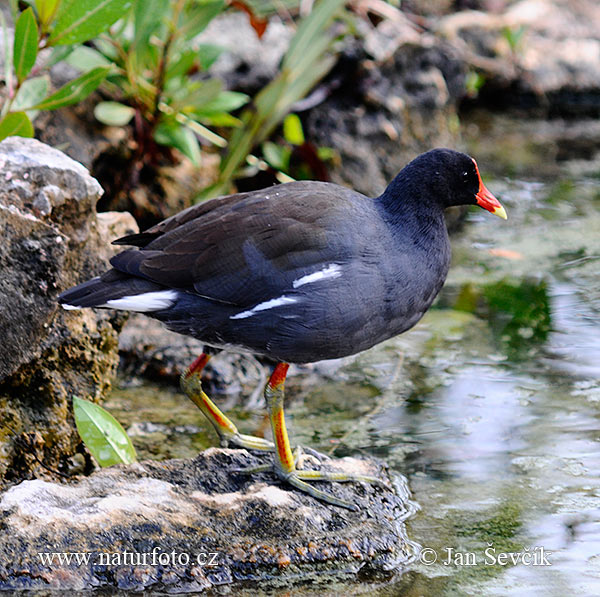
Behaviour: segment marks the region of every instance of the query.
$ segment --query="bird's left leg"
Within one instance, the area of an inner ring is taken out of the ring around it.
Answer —
[[[305,481],[319,481],[342,482],[360,481],[378,484],[384,484],[379,479],[358,474],[352,474],[312,470],[298,470],[295,465],[295,460],[290,447],[283,409],[284,397],[284,383],[289,365],[285,363],[279,363],[275,368],[265,388],[265,394],[271,422],[273,437],[275,444],[275,457],[274,468],[277,475],[298,489],[305,492],[322,501],[356,511],[356,506],[311,486]]]
[[[210,354],[202,353],[184,372],[181,377],[180,383],[183,391],[200,409],[210,422],[219,436],[221,446],[226,447],[231,443],[247,449],[273,451],[275,447],[273,443],[265,439],[240,433],[235,425],[217,406],[206,394],[202,389],[201,376],[202,371],[210,359]]]

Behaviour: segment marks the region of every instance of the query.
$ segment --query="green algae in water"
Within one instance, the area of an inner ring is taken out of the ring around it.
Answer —
[[[547,284],[545,280],[535,281],[525,279],[520,281],[503,280],[484,287],[483,292],[489,313],[489,323],[496,338],[500,340],[510,358],[517,360],[530,356],[530,349],[541,345],[547,340],[551,327],[551,311]]]

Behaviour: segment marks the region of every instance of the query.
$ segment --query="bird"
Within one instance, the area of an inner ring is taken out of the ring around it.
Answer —
[[[223,444],[274,452],[272,469],[280,479],[326,503],[355,510],[354,505],[312,485],[310,481],[378,481],[362,475],[299,469],[291,448],[284,417],[284,383],[290,363],[301,364],[353,355],[412,328],[432,305],[449,272],[451,249],[443,211],[450,206],[476,205],[506,220],[506,210],[483,183],[476,161],[465,153],[438,147],[420,155],[407,164],[376,199],[337,184],[317,181],[296,181],[252,191],[221,196],[192,206],[140,233],[118,238],[112,244],[130,246],[110,259],[110,270],[63,293],[57,299],[65,309],[100,308],[141,312],[164,323],[170,330],[202,340],[205,351],[186,369],[181,378],[182,389],[210,420]],[[202,390],[201,373],[212,354],[221,350],[244,351],[263,357],[274,366],[264,390],[274,442],[243,434]]]

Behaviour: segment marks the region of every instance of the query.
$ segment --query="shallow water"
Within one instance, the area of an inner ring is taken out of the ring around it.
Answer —
[[[542,182],[499,178],[485,180],[507,209],[510,219],[506,222],[474,209],[464,230],[453,238],[454,265],[436,307],[411,332],[365,353],[331,375],[324,374],[319,385],[306,386],[290,379],[288,418],[293,441],[339,455],[364,452],[385,459],[396,473],[406,475],[418,509],[408,523],[410,537],[424,548],[404,575],[376,584],[352,584],[318,589],[317,594],[437,595],[538,595],[600,595],[600,180],[592,177],[574,179],[558,168]],[[141,457],[191,456],[216,441],[204,419],[176,390],[143,384],[140,388],[116,389],[106,407],[127,426]],[[263,412],[236,406],[229,413],[245,432],[262,433],[269,427]],[[308,587],[293,594],[312,594]],[[526,561],[515,564],[509,554]]]

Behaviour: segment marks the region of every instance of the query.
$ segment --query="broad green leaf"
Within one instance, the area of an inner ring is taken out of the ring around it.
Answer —
[[[21,86],[11,107],[11,111],[26,111],[41,101],[46,97],[49,84],[49,78],[47,74],[43,76],[36,77],[26,80]],[[32,120],[38,112],[31,111],[28,115]]]
[[[204,113],[200,111],[191,115],[195,121],[213,125],[219,127],[239,127],[243,124],[241,120],[226,112],[216,112]]]
[[[178,93],[173,93],[172,98],[171,107],[176,111],[192,111],[196,108],[200,108],[204,105],[214,100],[221,93],[222,84],[220,80],[215,78],[204,81],[197,81],[177,89]]]
[[[136,461],[135,450],[124,429],[116,419],[102,407],[89,401],[73,397],[73,406],[76,425],[81,438],[100,466],[104,467],[122,463],[129,464]]]
[[[46,68],[50,68],[52,66],[63,60],[66,60],[74,50],[76,48],[73,46],[62,46],[58,47],[51,48],[51,53],[49,58],[45,65]]]
[[[169,15],[169,0],[136,0],[134,6],[133,12],[134,16],[135,35],[134,40],[135,44],[142,43],[147,43],[151,35],[156,29],[163,19]]]
[[[133,0],[62,0],[57,13],[56,21],[48,40],[48,45],[64,45],[83,42],[97,36],[108,28],[116,21],[125,16],[131,7]]]
[[[184,40],[189,40],[195,37],[202,32],[214,17],[224,10],[225,4],[223,0],[208,0],[201,2],[189,3],[186,8],[182,13],[178,27],[179,33]]]
[[[31,108],[42,110],[52,110],[77,103],[86,97],[96,89],[105,78],[110,69],[109,67],[97,67],[66,84],[56,92]]]
[[[290,144],[299,146],[304,144],[305,140],[301,120],[296,114],[289,114],[284,118],[283,125],[283,131],[284,137]]]
[[[97,67],[109,66],[112,63],[98,51],[87,46],[76,46],[65,59],[66,63],[82,71],[87,71]],[[56,50],[63,48],[56,48]]]
[[[262,145],[263,155],[266,161],[274,168],[285,172],[288,170],[291,151],[289,147],[281,147],[272,142],[267,141]]]
[[[48,25],[52,22],[53,19],[59,4],[60,0],[36,0],[36,6],[37,10],[43,30],[46,30]]]
[[[206,70],[210,67],[225,50],[225,47],[212,44],[199,44],[196,49],[197,56],[203,69]]]
[[[0,123],[0,141],[10,136],[33,137],[34,131],[32,124],[25,112],[12,112],[7,114],[5,118]]]
[[[175,122],[161,122],[154,132],[154,138],[157,143],[173,147],[179,150],[191,160],[196,165],[200,164],[201,157],[199,145],[195,135],[190,129],[185,126]]]
[[[15,72],[20,83],[26,78],[34,64],[37,55],[38,43],[38,32],[37,23],[34,14],[33,9],[30,7],[21,13],[16,23],[15,28],[13,51],[13,60]]]
[[[167,81],[174,78],[186,75],[193,66],[196,59],[196,52],[192,50],[184,52],[177,56],[171,56],[170,63],[167,69],[165,77]],[[185,83],[181,83],[183,86]]]
[[[195,112],[200,114],[208,114],[220,112],[230,112],[235,110],[247,103],[250,99],[248,95],[239,92],[225,91],[221,91],[217,97],[199,107]]]
[[[97,119],[104,124],[111,126],[123,126],[129,123],[135,113],[135,109],[120,103],[112,101],[105,101],[97,104],[94,109],[94,114]]]

